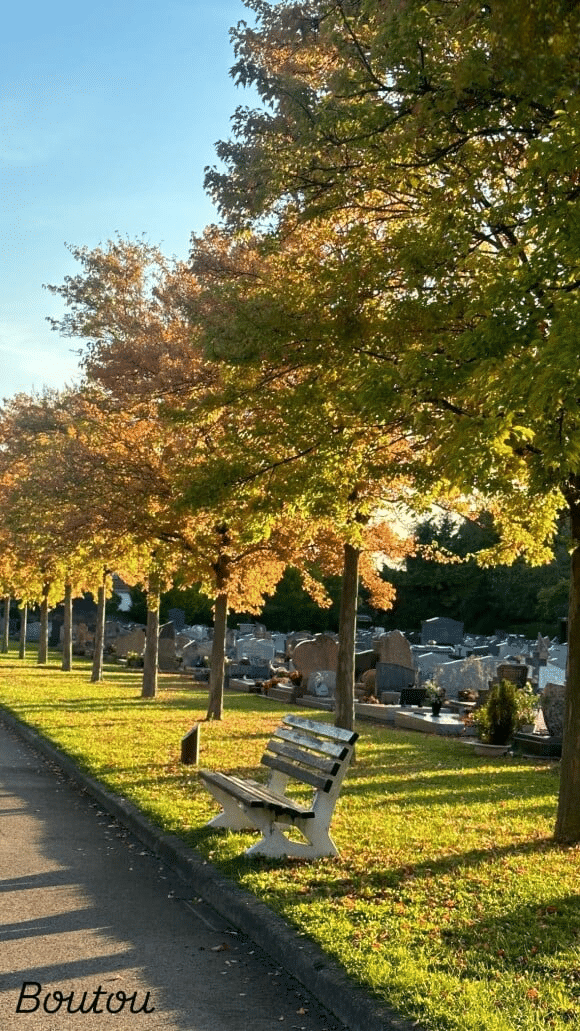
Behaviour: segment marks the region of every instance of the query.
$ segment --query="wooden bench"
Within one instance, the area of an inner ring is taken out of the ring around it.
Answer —
[[[246,855],[315,857],[339,855],[329,832],[330,824],[342,782],[352,756],[357,733],[289,713],[268,743],[261,762],[270,771],[267,783],[260,783],[217,772],[200,770],[199,776],[224,810],[206,825],[234,830],[258,829],[263,835],[259,842],[247,850]],[[310,802],[300,803],[286,794],[287,785],[292,781],[307,785],[314,790]],[[307,841],[289,839],[283,831],[296,827]]]

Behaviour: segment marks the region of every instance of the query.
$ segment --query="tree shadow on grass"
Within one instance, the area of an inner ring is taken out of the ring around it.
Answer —
[[[298,867],[310,866],[312,875],[308,883],[310,894],[304,894],[304,880],[277,885],[276,894],[281,900],[306,902],[319,900],[321,895],[328,895],[328,888],[332,898],[353,897],[364,887],[365,898],[378,902],[383,898],[393,899],[393,890],[411,890],[423,878],[435,879],[453,875],[460,878],[487,865],[511,857],[527,857],[566,850],[566,846],[558,845],[549,838],[539,838],[532,841],[478,848],[442,856],[425,856],[419,860],[386,869],[365,869],[364,873],[349,874],[345,864],[336,865],[336,860],[324,860],[314,861],[283,857],[274,859],[266,858],[253,860],[252,864],[255,870],[283,870],[290,872]],[[237,864],[239,856],[231,861]]]

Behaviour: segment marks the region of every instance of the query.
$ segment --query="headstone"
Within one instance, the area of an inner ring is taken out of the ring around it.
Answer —
[[[447,652],[444,656],[440,651],[430,651],[422,654],[417,654],[414,656],[416,665],[420,672],[423,680],[428,679],[432,679],[435,675],[438,668],[442,665],[445,660],[450,660],[451,652]]]
[[[181,739],[181,762],[185,764],[191,764],[198,765],[199,761],[199,745],[200,731],[199,724],[195,724],[193,728]]]
[[[355,650],[355,679],[358,680],[363,673],[374,667],[376,658],[376,654],[373,648],[369,650]]]
[[[493,656],[476,657],[472,656],[465,659],[457,660],[441,664],[434,671],[433,678],[437,686],[445,690],[448,699],[457,699],[459,690],[465,690],[477,693],[481,690],[488,690],[489,680],[494,677],[498,664],[497,657]]]
[[[298,643],[307,640],[314,640],[314,635],[307,631],[302,631],[300,632],[295,632],[286,636],[286,655],[291,659],[294,649]]]
[[[127,625],[118,621],[112,620],[108,620],[105,622],[104,635],[105,647],[114,644],[118,637],[124,635],[127,631]]]
[[[548,664],[565,670],[567,663],[567,644],[558,644],[552,644],[549,650],[548,659]]]
[[[160,671],[171,672],[177,668],[177,660],[175,642],[175,627],[172,621],[162,625],[159,629],[158,652],[158,667]]]
[[[275,654],[284,655],[286,650],[286,635],[279,633],[273,633],[271,634],[275,649]]]
[[[269,665],[264,664],[260,665],[247,662],[243,662],[237,663],[233,662],[226,665],[226,677],[232,679],[247,678],[253,680],[268,680],[271,675],[271,670]]]
[[[409,668],[414,670],[414,663],[411,648],[409,643],[400,631],[396,630],[384,634],[374,641],[374,645],[378,658],[381,663],[388,663]]]
[[[86,623],[82,622],[76,624],[76,632],[74,636],[73,650],[76,655],[85,655],[88,648],[89,649],[92,643]]]
[[[529,676],[529,670],[527,664],[519,663],[499,663],[497,667],[496,676],[499,681],[506,681],[512,683],[518,687],[524,687]]]
[[[178,632],[182,630],[185,625],[185,611],[180,608],[171,608],[168,612],[168,618],[174,625],[176,631]]]
[[[540,665],[544,665],[547,663],[550,644],[550,640],[548,637],[544,637],[540,634],[538,634],[537,643],[537,654]]]
[[[51,629],[49,639],[49,646],[56,647],[60,643],[61,637],[61,629],[64,630],[64,625],[63,620],[53,619],[51,623]]]
[[[443,644],[462,644],[464,633],[464,624],[460,622],[447,617],[434,617],[430,619],[422,622],[421,637],[421,643],[426,644],[433,642]]]
[[[338,643],[332,636],[325,634],[315,635],[314,640],[305,640],[296,644],[292,654],[292,661],[296,669],[302,673],[304,682],[306,682],[311,673],[323,670],[336,670],[338,657]]]
[[[197,641],[195,640],[189,642],[181,647],[181,660],[183,668],[192,668],[198,665],[201,660]]]
[[[548,683],[565,685],[566,675],[565,669],[551,664],[540,668],[538,672],[538,687],[540,692],[543,692]]]
[[[249,637],[240,639],[236,644],[236,657],[238,660],[244,657],[250,659],[254,658],[259,659],[261,662],[273,660],[275,653],[275,646],[273,641],[268,639],[262,638]]]
[[[382,692],[387,691],[401,691],[415,686],[415,680],[416,676],[415,671],[407,666],[384,662],[378,662],[376,668],[375,689],[375,693],[379,698]]]
[[[334,697],[336,686],[336,671],[330,670],[320,670],[310,674],[308,678],[307,693],[319,697]]]
[[[126,657],[130,653],[136,653],[142,656],[145,645],[145,629],[141,627],[135,627],[127,633],[117,638],[114,644],[114,648],[115,652],[118,657]]]
[[[565,706],[565,684],[557,684],[547,683],[542,693],[540,700],[540,704],[546,727],[550,735],[557,740],[561,741],[563,737],[563,733]]]

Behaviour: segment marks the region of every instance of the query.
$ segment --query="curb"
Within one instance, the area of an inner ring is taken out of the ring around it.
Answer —
[[[374,1000],[314,943],[303,937],[263,903],[228,879],[199,854],[185,845],[177,836],[165,833],[147,820],[133,804],[105,789],[100,783],[81,771],[72,759],[37,732],[0,707],[0,720],[48,759],[58,765],[68,777],[90,795],[108,812],[135,835],[144,845],[190,884],[193,890],[220,915],[248,937],[301,984],[350,1031],[422,1031],[418,1023],[402,1017],[393,1009]]]

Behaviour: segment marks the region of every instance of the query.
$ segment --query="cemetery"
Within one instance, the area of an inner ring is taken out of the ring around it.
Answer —
[[[423,622],[420,635],[389,631],[362,623],[357,627],[355,658],[355,711],[357,718],[425,734],[458,737],[477,745],[477,713],[485,704],[493,684],[505,679],[514,683],[521,711],[509,746],[521,754],[554,759],[561,755],[567,644],[540,636],[535,641],[499,632],[491,636],[469,635],[459,621],[435,616]],[[258,622],[227,629],[224,684],[226,691],[253,694],[257,700],[269,698],[297,707],[333,712],[334,707],[339,637],[332,633],[315,634],[302,630],[287,634],[272,632]],[[181,609],[170,612],[173,618],[159,628],[158,663],[159,672],[181,674],[197,684],[209,683],[213,627],[201,625],[186,626]],[[142,672],[147,628],[117,619],[105,623],[104,652],[107,660]],[[76,655],[92,658],[94,643],[94,627],[84,614],[73,625],[73,650]],[[58,622],[50,638],[57,647],[62,646],[62,624]],[[38,639],[38,624],[28,623],[28,640]]]

